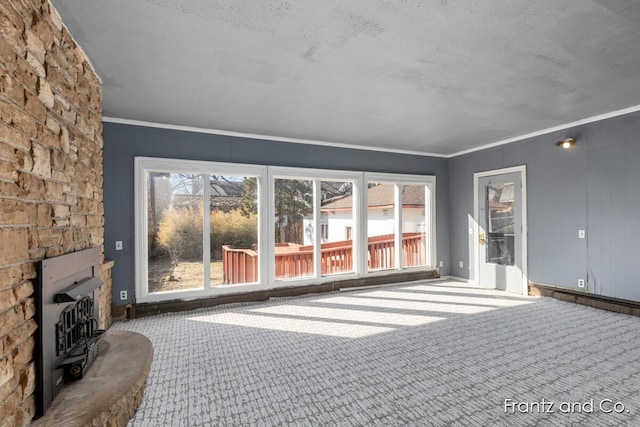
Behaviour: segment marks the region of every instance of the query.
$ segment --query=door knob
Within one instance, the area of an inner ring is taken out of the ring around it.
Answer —
[[[485,246],[484,245],[486,244],[485,233],[479,233],[479,245]]]

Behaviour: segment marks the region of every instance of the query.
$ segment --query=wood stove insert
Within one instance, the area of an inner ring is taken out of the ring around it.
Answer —
[[[35,292],[37,330],[36,337],[36,417],[42,416],[65,385],[82,378],[98,355],[98,343],[104,332],[98,328],[99,310],[98,289],[103,283],[98,276],[100,269],[100,259],[98,247],[84,250],[40,261],[38,265],[38,277]]]

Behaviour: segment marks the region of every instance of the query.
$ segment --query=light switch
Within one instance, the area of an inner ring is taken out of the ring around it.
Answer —
[[[119,251],[123,250],[123,242],[121,241],[115,241],[115,250]]]
[[[586,231],[584,230],[579,230],[578,236],[580,239],[584,239],[586,236]]]

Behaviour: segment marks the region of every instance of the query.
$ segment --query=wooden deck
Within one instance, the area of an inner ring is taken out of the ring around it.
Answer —
[[[274,269],[276,279],[312,276],[314,266],[312,245],[300,245],[292,243],[277,243],[275,249]],[[258,253],[250,249],[232,249],[228,246],[223,246],[223,267],[225,284],[251,283],[258,281]],[[326,243],[321,245],[321,275],[327,275],[354,271],[353,254],[353,244],[351,240]],[[395,269],[395,242],[394,235],[373,236],[368,239],[368,270],[374,270]],[[420,266],[426,265],[426,246],[424,242],[425,237],[424,233],[405,233],[402,237],[403,267]]]

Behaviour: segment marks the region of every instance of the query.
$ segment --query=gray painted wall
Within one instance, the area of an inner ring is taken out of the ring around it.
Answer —
[[[130,299],[135,293],[134,215],[134,157],[140,156],[269,165],[363,171],[432,175],[436,176],[437,235],[438,239],[437,249],[438,259],[444,261],[443,275],[449,275],[449,212],[448,159],[321,146],[260,140],[111,123],[104,123],[104,196],[105,218],[105,257],[116,260],[113,272],[113,299],[116,304],[124,303],[119,299],[120,290],[128,290]],[[115,240],[123,240],[124,251],[115,251]]]
[[[529,281],[576,288],[579,277],[587,279],[587,291],[599,294],[638,301],[640,297],[640,157],[640,113],[634,113],[452,158],[449,163],[451,275],[467,278],[471,277],[473,267],[470,252],[473,243],[468,233],[469,218],[473,216],[473,173],[523,164],[527,166],[528,238]],[[563,150],[555,147],[554,142],[569,136],[576,138],[577,144],[573,150]],[[578,239],[578,229],[587,229],[587,239]],[[458,261],[464,261],[464,268],[458,268]]]

